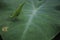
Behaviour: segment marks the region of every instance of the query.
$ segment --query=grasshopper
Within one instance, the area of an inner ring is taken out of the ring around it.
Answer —
[[[21,14],[22,9],[25,3],[25,2],[21,4],[17,9],[10,17],[12,20],[18,19],[16,18],[20,15],[18,14]]]

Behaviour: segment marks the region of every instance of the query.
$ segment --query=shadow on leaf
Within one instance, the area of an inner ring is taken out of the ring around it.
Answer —
[[[6,3],[0,0],[0,10],[8,10],[8,5],[9,7],[8,3]]]
[[[60,5],[59,5],[54,8],[58,11],[60,11]]]

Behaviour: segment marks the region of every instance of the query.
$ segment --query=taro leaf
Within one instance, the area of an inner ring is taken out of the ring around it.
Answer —
[[[24,0],[3,0],[2,3],[3,1],[5,5],[6,3],[6,7],[2,8],[0,8],[0,33],[3,39],[4,40],[52,40],[60,31],[60,11],[56,10],[56,6],[60,5],[60,0],[40,0],[42,1],[38,0],[26,0],[27,1],[26,2],[22,10],[23,12],[23,14],[20,14],[18,18],[19,18],[19,21],[13,22],[9,20],[8,19],[8,18],[12,13],[15,9],[16,10],[17,7],[24,1],[26,1]],[[6,30],[2,31],[2,27],[3,29],[4,27],[8,27],[7,32]]]

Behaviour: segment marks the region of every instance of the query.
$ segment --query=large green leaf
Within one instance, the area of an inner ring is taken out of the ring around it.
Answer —
[[[2,36],[4,40],[51,40],[59,33],[60,29],[59,25],[60,27],[60,10],[56,7],[60,5],[60,0],[4,0],[0,0],[0,33]],[[17,6],[18,8],[20,4],[24,2],[25,1],[24,8],[23,6],[22,11],[17,18],[19,19],[17,21],[13,21],[9,20],[11,15],[12,13],[13,15],[13,13],[17,8]],[[8,27],[8,31],[4,32],[5,31],[2,31],[3,26],[6,27],[4,26]]]

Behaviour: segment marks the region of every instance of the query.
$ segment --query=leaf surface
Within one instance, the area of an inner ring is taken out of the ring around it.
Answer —
[[[24,6],[22,10],[23,14],[21,13],[18,17],[19,21],[13,22],[9,20],[8,21],[9,16],[13,13],[12,12],[16,10],[16,8],[25,0],[3,0],[3,4],[5,5],[2,5],[6,7],[0,7],[0,32],[4,40],[52,40],[60,31],[60,10],[57,9],[56,11],[56,6],[60,5],[60,1],[58,0],[40,0],[42,1],[38,0],[26,0],[26,4],[25,2]],[[2,31],[3,26],[4,27],[8,27],[7,31],[6,32]]]

